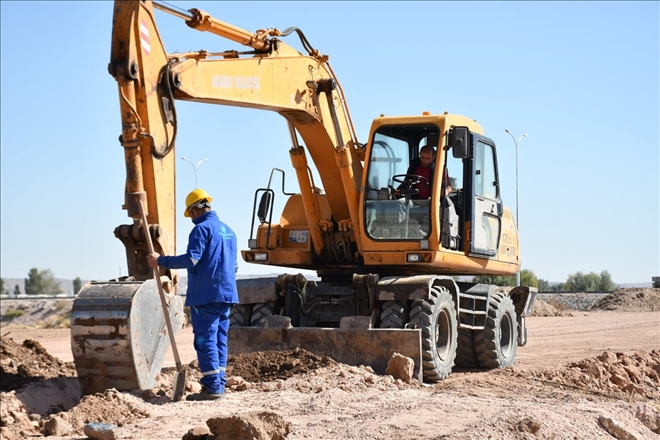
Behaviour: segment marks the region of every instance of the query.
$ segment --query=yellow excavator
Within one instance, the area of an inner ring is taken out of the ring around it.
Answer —
[[[368,365],[381,374],[394,352],[413,358],[415,377],[431,383],[446,378],[455,366],[490,369],[513,365],[518,347],[526,344],[525,316],[532,311],[536,289],[518,285],[505,294],[493,286],[464,281],[474,275],[513,275],[521,265],[517,228],[510,210],[502,204],[495,144],[475,121],[461,115],[421,113],[413,116],[380,116],[373,121],[366,144],[358,142],[344,94],[326,56],[312,47],[300,28],[264,29],[251,32],[218,20],[200,9],[182,10],[159,1],[117,0],[114,5],[111,58],[108,68],[118,85],[122,128],[120,139],[126,165],[125,206],[132,223],[118,226],[113,233],[125,245],[129,276],[103,282],[88,282],[73,304],[71,339],[74,360],[84,394],[112,387],[123,390],[152,388],[170,342],[155,279],[146,262],[147,242],[139,210],[144,205],[154,250],[167,256],[176,254],[175,146],[177,131],[176,100],[268,110],[279,114],[287,121],[292,145],[288,151],[300,193],[285,193],[285,172],[274,167],[266,187],[255,189],[249,242],[241,257],[250,264],[290,268],[294,273],[238,281],[240,303],[232,307],[229,337],[229,354],[300,347],[354,365]],[[180,17],[190,28],[211,33],[244,46],[243,50],[167,53],[159,36],[155,9]],[[176,270],[160,270],[160,283],[167,296],[167,312],[175,332],[184,325],[185,319]],[[419,174],[420,148],[431,145],[435,158],[430,170]],[[282,40],[297,36],[307,54],[300,52]],[[276,196],[286,199],[279,219],[273,213]],[[309,281],[296,270],[315,270],[317,278]],[[282,181],[281,192],[273,179]]]

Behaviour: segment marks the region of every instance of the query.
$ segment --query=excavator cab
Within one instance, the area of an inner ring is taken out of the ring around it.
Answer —
[[[419,122],[411,123],[408,118],[382,118],[374,123],[370,153],[366,163],[364,214],[366,235],[372,243],[383,243],[395,241],[418,241],[422,249],[460,252],[469,256],[488,258],[497,257],[502,226],[503,206],[500,198],[495,143],[481,134],[481,128],[473,121],[451,115],[424,115]],[[419,151],[426,144],[435,149],[435,162],[429,178],[416,175],[412,167],[419,163]],[[410,192],[408,186],[420,188],[431,187],[423,199],[415,192]]]

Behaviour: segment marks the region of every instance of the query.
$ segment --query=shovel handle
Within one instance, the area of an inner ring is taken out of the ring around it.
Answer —
[[[154,279],[157,285],[163,311],[175,360],[177,371],[181,371],[181,363],[176,344],[171,321],[169,316],[167,303],[166,302],[164,290],[159,276],[158,267],[153,267],[153,273]],[[149,254],[154,253],[154,249],[144,208],[143,200],[139,200],[139,206],[142,223],[148,247]]]

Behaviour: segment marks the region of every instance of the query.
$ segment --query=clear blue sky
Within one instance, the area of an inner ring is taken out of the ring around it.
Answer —
[[[516,137],[528,133],[519,146],[519,220],[523,266],[548,281],[565,281],[570,273],[608,270],[616,283],[646,282],[660,273],[659,113],[660,2],[191,2],[171,1],[182,9],[197,7],[219,19],[248,30],[300,27],[314,48],[328,55],[345,92],[360,142],[366,142],[371,120],[380,115],[416,115],[426,111],[459,113],[477,120],[497,144],[504,203],[516,212],[516,153],[508,128]],[[59,278],[105,279],[127,274],[123,244],[112,235],[115,226],[130,222],[122,208],[125,177],[123,151],[117,140],[121,130],[117,84],[107,71],[111,45],[112,2],[51,2],[1,1],[1,277],[25,278],[30,268],[49,269]],[[254,191],[266,185],[273,166],[287,170],[287,190],[297,188],[288,153],[290,142],[283,117],[263,111],[178,102],[179,129],[177,143],[178,251],[183,253],[192,224],[181,216],[185,196],[194,186],[194,168],[178,158],[185,156],[194,162],[208,158],[198,169],[198,183],[214,197],[214,209],[237,232],[240,249],[247,248]],[[190,29],[179,19],[157,10],[156,19],[167,51],[244,49],[226,40]],[[239,274],[275,273],[281,270],[240,263]],[[284,40],[302,51],[298,38],[293,35]]]

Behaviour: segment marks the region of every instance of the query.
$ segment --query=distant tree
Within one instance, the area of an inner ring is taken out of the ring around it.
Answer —
[[[527,269],[523,269],[520,273],[520,281],[521,285],[531,287],[537,287],[538,289],[538,280],[533,271]]]
[[[568,276],[564,287],[564,291],[571,292],[593,292],[600,291],[601,277],[594,272],[587,274],[581,272],[577,272]]]
[[[25,279],[25,293],[28,295],[56,295],[64,293],[61,288],[54,278],[52,272],[48,269],[41,271],[33,267],[28,274],[28,278]]]
[[[612,292],[614,291],[619,287],[612,281],[611,276],[607,270],[605,270],[600,273],[600,281],[598,290],[602,292]]]
[[[28,278],[25,279],[24,282],[25,293],[28,295],[35,295],[41,293],[42,287],[42,279],[37,268],[32,268],[28,274]]]
[[[19,284],[16,284],[14,287],[14,296],[17,297],[20,295],[21,295],[21,293],[20,289]]]
[[[551,291],[556,292],[565,292],[566,290],[565,283],[559,283],[552,286]]]
[[[547,292],[551,291],[551,287],[549,282],[546,280],[542,279],[538,279],[538,291],[541,292]]]
[[[6,289],[5,284],[4,278],[0,278],[0,294],[5,295],[5,294],[8,295],[9,293],[10,292]]]
[[[76,295],[77,295],[80,290],[82,286],[82,282],[80,278],[81,277],[76,277],[73,281],[73,294]]]

